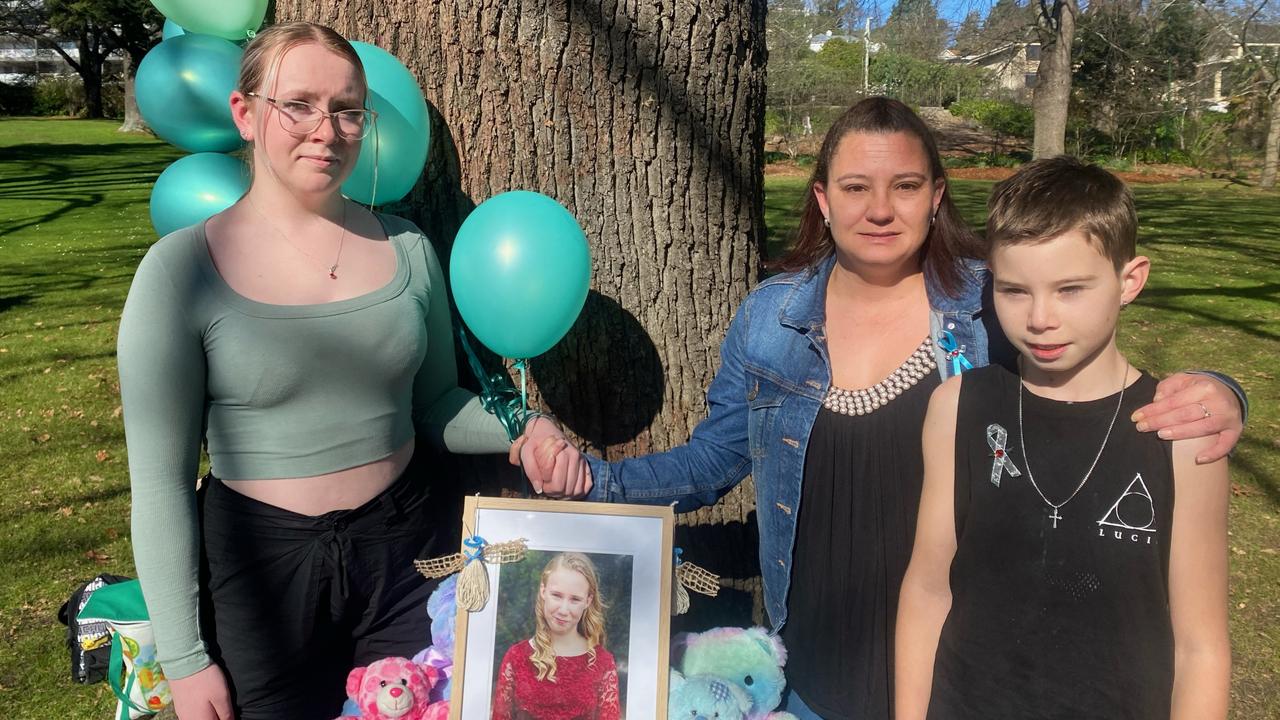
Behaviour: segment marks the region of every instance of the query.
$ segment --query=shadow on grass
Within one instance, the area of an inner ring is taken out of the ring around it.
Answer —
[[[1275,451],[1269,442],[1250,436],[1247,430],[1230,461],[1234,471],[1246,473],[1253,479],[1253,483],[1267,498],[1273,509],[1280,509],[1280,487],[1277,483],[1276,479],[1259,464],[1251,461],[1250,457],[1255,453],[1262,457]],[[1243,447],[1248,449],[1248,456],[1237,451]]]
[[[1275,323],[1274,319],[1265,317],[1257,320],[1247,320],[1232,315],[1233,308],[1228,304],[1223,304],[1221,313],[1204,303],[1191,300],[1194,304],[1164,301],[1158,299],[1198,298],[1250,299],[1275,303],[1280,301],[1280,284],[1268,283],[1242,288],[1215,287],[1211,288],[1161,287],[1144,289],[1140,301],[1144,306],[1165,311],[1185,313],[1204,320],[1208,325],[1232,328],[1261,339],[1280,341],[1280,335],[1262,328]]]
[[[176,155],[172,149],[160,147],[140,153],[138,146],[127,144],[74,144],[35,143],[5,147],[5,158],[0,167],[0,194],[8,200],[61,203],[57,208],[0,224],[0,237],[57,220],[70,213],[93,207],[109,199],[124,199],[117,196],[125,190],[140,191],[140,187],[151,183]]]

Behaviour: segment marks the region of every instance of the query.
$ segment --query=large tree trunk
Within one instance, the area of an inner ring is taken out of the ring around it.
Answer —
[[[1260,183],[1262,188],[1272,188],[1276,186],[1278,162],[1280,162],[1280,81],[1274,84],[1270,99],[1269,118],[1269,123],[1264,152],[1263,165]]]
[[[99,51],[96,41],[83,34],[78,40],[79,60],[78,67],[75,68],[82,80],[85,95],[86,111],[86,118],[95,119],[104,118],[104,111],[102,95],[103,67],[105,60],[105,55]]]
[[[348,37],[374,43],[397,55],[417,77],[434,112],[432,148],[424,178],[401,211],[420,222],[445,260],[457,227],[475,204],[509,189],[539,190],[566,205],[583,226],[593,251],[592,291],[581,318],[563,342],[532,365],[541,403],[596,452],[612,459],[664,450],[686,441],[706,412],[705,391],[719,364],[718,349],[733,311],[759,277],[763,239],[762,169],[765,80],[764,1],[475,0],[465,3],[406,0],[278,0],[277,19],[304,19],[331,25]],[[737,536],[700,528],[683,557],[734,578],[755,575],[755,553],[742,553],[754,499],[749,488],[693,520],[732,528]]]
[[[1040,0],[1039,34],[1041,45],[1041,56],[1033,98],[1034,122],[1033,158],[1051,157],[1065,153],[1065,136],[1071,87],[1072,72],[1071,49],[1074,37],[1078,6],[1077,0]]]
[[[118,131],[123,132],[144,132],[149,129],[137,106],[135,90],[136,73],[142,57],[136,57],[131,53],[126,53],[126,65],[124,75],[124,121]]]

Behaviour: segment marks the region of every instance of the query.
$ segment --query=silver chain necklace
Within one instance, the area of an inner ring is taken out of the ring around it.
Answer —
[[[1043,502],[1053,510],[1050,516],[1053,522],[1053,529],[1056,529],[1058,521],[1063,518],[1058,511],[1073,499],[1084,486],[1096,467],[1107,445],[1121,408],[1127,383],[1127,379],[1129,367],[1127,361],[1120,389],[1116,408],[1101,445],[1093,461],[1077,486],[1066,499],[1059,503],[1052,503],[1041,490],[1035,480],[1030,464],[1027,445],[1024,438],[1023,403],[1024,384],[1019,377],[1018,412],[1019,441],[1022,449],[1024,463],[1029,481]]]
[[[304,250],[287,237],[256,205],[252,199],[246,194],[246,198],[250,206],[275,233],[297,252],[301,254],[317,265],[325,269],[330,279],[337,280],[336,270],[338,269],[346,234],[347,212],[347,203],[343,199],[343,210],[341,224],[341,231],[338,242],[336,255],[332,264],[327,265],[308,252]]]

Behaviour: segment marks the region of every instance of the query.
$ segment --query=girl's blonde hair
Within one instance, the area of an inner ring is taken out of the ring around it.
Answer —
[[[363,83],[366,97],[368,92],[363,65],[353,46],[334,30],[326,26],[305,22],[290,22],[270,26],[260,31],[246,47],[242,57],[238,85],[238,90],[243,93],[271,91],[282,58],[289,49],[303,44],[314,43],[346,59],[356,68]]]
[[[587,580],[590,595],[590,599],[579,621],[577,631],[587,640],[589,664],[593,664],[596,658],[596,648],[605,646],[606,638],[604,611],[607,607],[601,597],[597,572],[591,560],[585,554],[570,552],[556,554],[547,564],[542,572],[535,607],[536,630],[532,641],[534,650],[531,659],[537,671],[538,680],[556,681],[556,656],[551,642],[550,631],[543,614],[544,606],[541,591],[552,572],[563,569],[577,572]]]

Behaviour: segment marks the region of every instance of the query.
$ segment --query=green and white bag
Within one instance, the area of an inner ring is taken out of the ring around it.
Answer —
[[[132,580],[102,587],[94,593],[79,614],[80,619],[106,622],[111,630],[112,644],[107,681],[118,699],[114,720],[136,720],[149,717],[158,712],[171,701],[168,684],[157,661],[153,631],[138,580]]]

